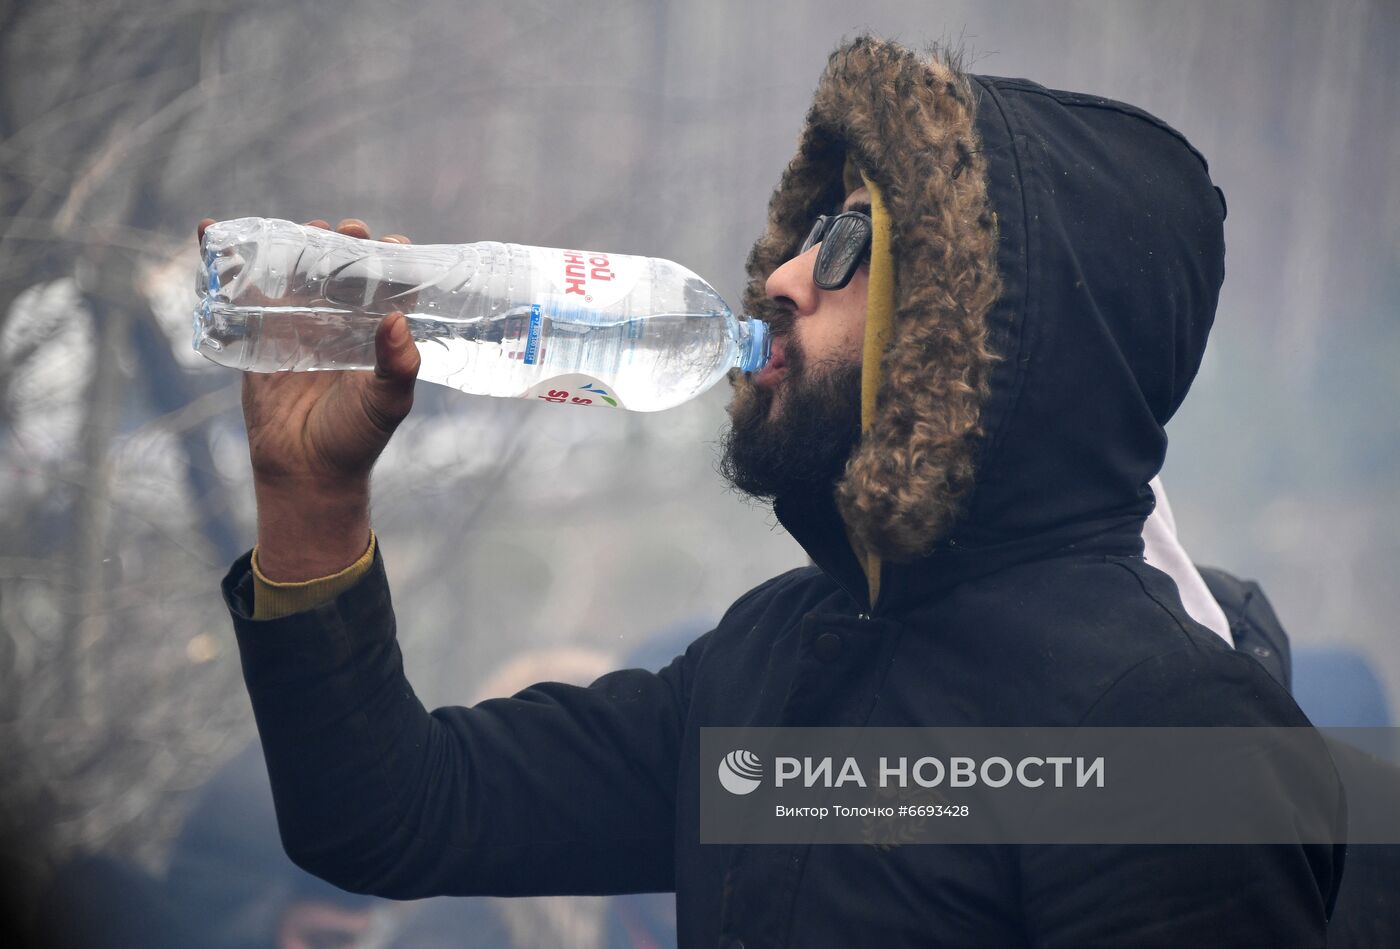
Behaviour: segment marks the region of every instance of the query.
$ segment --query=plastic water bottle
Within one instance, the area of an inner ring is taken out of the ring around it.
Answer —
[[[683,266],[662,259],[486,242],[454,245],[405,245],[365,240],[275,219],[243,218],[210,225],[204,233],[193,347],[217,364],[257,372],[373,369],[375,328],[387,312],[403,311],[422,358],[419,378],[476,394],[650,411],[673,407],[709,389],[733,368],[754,372],[769,358],[769,334],[762,320],[739,320],[710,285]]]

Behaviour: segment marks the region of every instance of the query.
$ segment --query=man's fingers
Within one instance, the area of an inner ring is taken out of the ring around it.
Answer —
[[[362,239],[370,238],[370,230],[368,226],[363,220],[354,218],[342,219],[335,227],[335,231],[341,234]],[[390,234],[380,237],[379,241],[403,244],[412,244],[411,240],[407,236],[400,234]],[[331,230],[329,223],[322,218],[306,222],[305,226]]]
[[[365,222],[359,219],[348,218],[340,221],[335,230],[340,233],[349,236],[365,239],[370,238],[370,231]],[[202,242],[204,233],[208,226],[216,223],[215,219],[209,218],[203,218],[197,226],[197,239]],[[410,244],[411,240],[406,236],[398,234],[384,235],[380,240],[404,244]],[[330,224],[325,220],[320,218],[305,222],[304,226],[330,230]]]

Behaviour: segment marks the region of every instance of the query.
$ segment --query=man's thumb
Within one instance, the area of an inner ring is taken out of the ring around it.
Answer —
[[[395,311],[385,317],[377,329],[375,342],[376,358],[375,373],[379,378],[411,386],[419,370],[421,358],[408,327],[406,317],[400,312]]]
[[[376,362],[374,388],[379,410],[395,423],[407,414],[412,405],[414,384],[421,364],[421,357],[409,330],[406,317],[396,310],[385,317],[377,328],[375,340]]]

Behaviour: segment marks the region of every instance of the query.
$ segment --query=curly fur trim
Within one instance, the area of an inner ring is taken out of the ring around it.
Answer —
[[[981,408],[987,398],[989,369],[996,356],[988,349],[987,315],[999,294],[996,221],[987,199],[986,168],[975,133],[974,93],[955,56],[936,48],[923,55],[865,35],[833,52],[819,84],[796,152],[769,203],[768,228],[749,254],[745,305],[760,318],[772,305],[763,292],[768,275],[796,253],[813,217],[844,198],[842,171],[848,152],[883,190],[890,215],[895,284],[894,329],[884,357],[876,420],[853,455],[836,490],[838,506],[853,536],[867,551],[894,562],[916,559],[948,535],[973,484]]]

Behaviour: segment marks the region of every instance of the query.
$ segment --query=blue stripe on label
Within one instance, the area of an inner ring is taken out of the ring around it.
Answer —
[[[531,308],[531,314],[523,362],[527,365],[535,365],[538,357],[538,346],[542,322],[541,306],[535,303]]]

